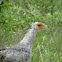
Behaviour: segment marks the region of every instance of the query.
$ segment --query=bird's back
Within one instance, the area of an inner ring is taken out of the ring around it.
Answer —
[[[17,45],[10,47],[7,48],[2,50],[1,52],[0,50],[0,62],[31,62],[29,61],[30,59],[30,49],[29,45],[27,45],[17,44]]]

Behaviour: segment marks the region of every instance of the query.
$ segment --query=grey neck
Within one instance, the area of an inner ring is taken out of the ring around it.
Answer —
[[[23,44],[29,44],[31,48],[32,46],[33,45],[35,36],[36,36],[37,30],[32,28],[32,29],[29,30],[29,31],[24,37],[20,43]]]

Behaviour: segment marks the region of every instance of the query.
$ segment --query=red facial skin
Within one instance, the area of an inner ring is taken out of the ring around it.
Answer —
[[[38,28],[42,28],[46,25],[41,24],[37,24]]]

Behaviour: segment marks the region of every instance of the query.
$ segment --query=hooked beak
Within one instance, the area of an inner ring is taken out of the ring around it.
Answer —
[[[44,25],[44,29],[47,29],[47,25]]]

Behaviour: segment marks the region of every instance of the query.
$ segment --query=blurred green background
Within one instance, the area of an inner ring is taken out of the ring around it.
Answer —
[[[32,55],[31,62],[62,62],[62,0],[3,0],[3,2],[5,2],[1,5],[0,6],[0,48],[3,48],[9,46],[14,45],[21,41],[21,40],[24,36],[26,31],[26,29],[30,28],[32,22],[38,22],[45,23],[48,27],[49,28],[45,30],[43,29],[38,32],[36,36],[34,44],[32,48]],[[2,1],[2,0],[0,0],[0,5]]]

